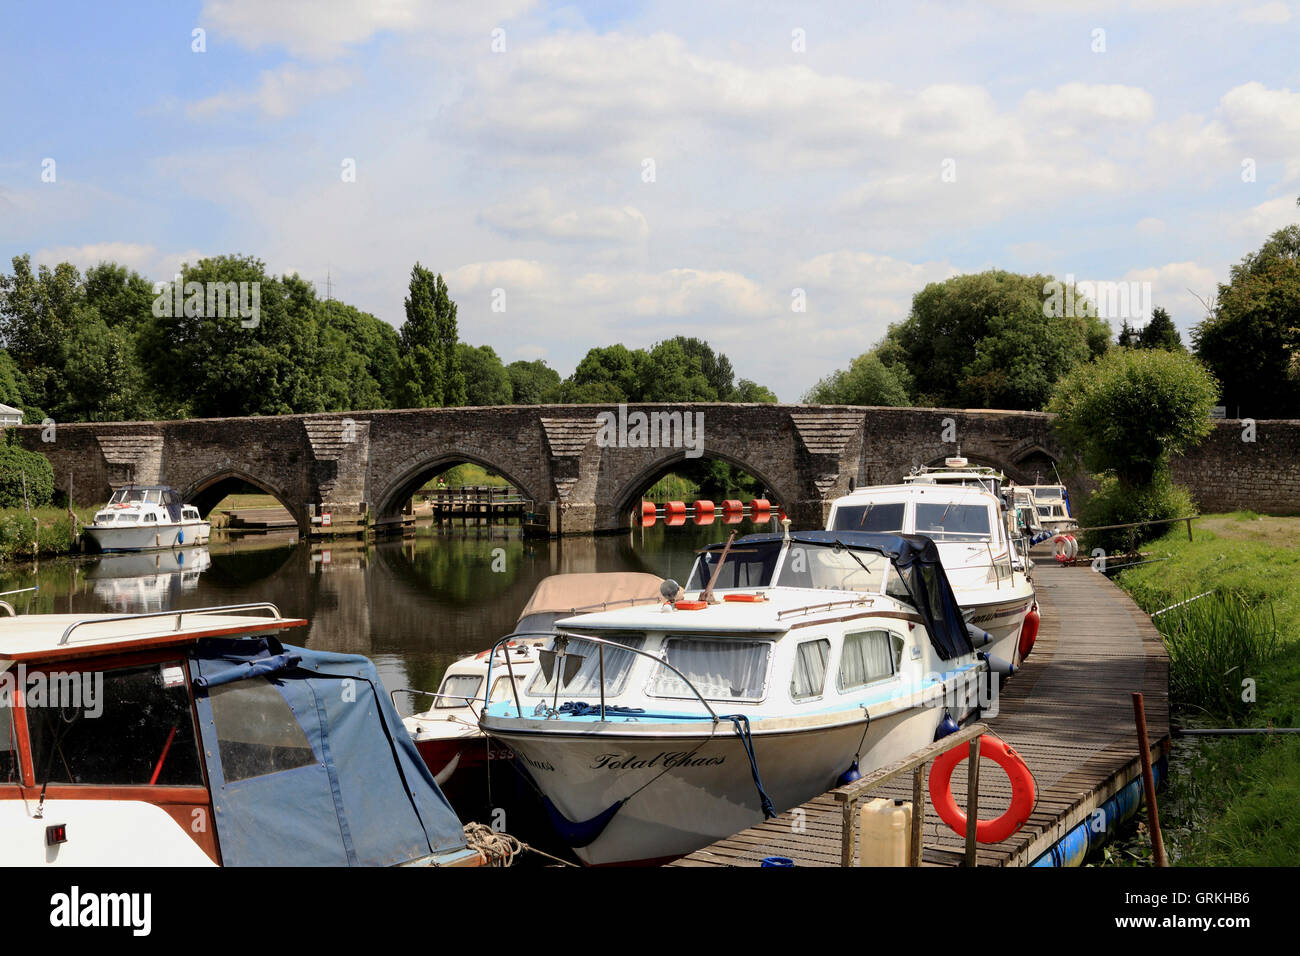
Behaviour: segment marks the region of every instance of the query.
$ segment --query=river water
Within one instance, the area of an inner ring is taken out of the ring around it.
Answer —
[[[510,630],[537,583],[548,574],[593,571],[646,571],[685,582],[698,546],[725,538],[729,528],[720,525],[667,528],[663,524],[618,535],[551,540],[523,538],[517,525],[424,525],[411,537],[366,543],[357,540],[299,541],[294,533],[235,537],[216,532],[208,547],[144,553],[66,558],[0,568],[0,592],[39,585],[39,592],[6,596],[18,612],[140,612],[270,601],[286,616],[306,618],[310,625],[281,635],[283,641],[320,650],[361,654],[373,659],[387,688],[436,690],[446,667],[459,657],[485,649]],[[405,714],[419,701],[399,694],[397,707]],[[735,528],[742,534],[755,529],[747,522]]]

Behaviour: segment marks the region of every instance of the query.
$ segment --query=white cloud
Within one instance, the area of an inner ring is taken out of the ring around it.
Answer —
[[[1023,98],[1023,107],[1028,114],[1043,118],[1062,117],[1075,126],[1080,121],[1088,123],[1098,119],[1125,122],[1148,122],[1155,114],[1155,101],[1150,93],[1140,88],[1116,84],[1104,85],[1073,82],[1058,87],[1050,92],[1031,90]]]
[[[275,70],[263,71],[257,89],[223,92],[187,105],[185,109],[188,118],[201,120],[218,113],[254,109],[269,118],[281,118],[295,112],[309,101],[345,90],[353,84],[356,78],[352,70],[330,67],[306,69],[289,63]]]
[[[199,16],[198,25],[228,36],[246,48],[281,47],[293,56],[320,59],[333,59],[383,33],[412,34],[434,31],[459,34],[482,33],[485,51],[489,48],[489,31],[533,7],[533,0],[477,0],[473,3],[432,3],[427,0],[223,0],[206,0]]]
[[[517,238],[537,238],[563,241],[629,243],[644,241],[650,232],[646,218],[634,205],[616,206],[594,205],[567,207],[556,202],[548,189],[538,188],[516,201],[497,203],[483,210],[481,217],[485,224],[507,235]]]
[[[66,245],[41,248],[32,255],[33,263],[52,266],[62,262],[69,262],[82,271],[105,262],[112,262],[137,272],[154,282],[167,280],[180,271],[183,263],[193,264],[203,257],[203,253],[193,249],[183,252],[161,252],[151,244],[111,241],[73,246]]]
[[[1270,2],[1257,7],[1251,7],[1242,11],[1241,18],[1245,22],[1257,24],[1280,24],[1288,22],[1291,18],[1291,13],[1287,4],[1282,2]]]

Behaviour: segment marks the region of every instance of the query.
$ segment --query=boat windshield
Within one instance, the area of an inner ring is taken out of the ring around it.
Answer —
[[[1033,495],[1038,501],[1045,502],[1063,501],[1063,490],[1058,487],[1037,487],[1031,490]]]
[[[146,500],[146,494],[143,490],[124,488],[114,493],[110,499],[110,504],[129,503],[138,503]]]
[[[781,560],[782,541],[773,541],[742,545],[731,549],[715,587],[719,589],[744,588],[760,588],[772,586],[846,590],[880,593],[890,560],[874,551],[850,549],[835,545],[795,541]],[[687,590],[704,590],[721,558],[722,549],[715,549],[701,553],[688,581]]]
[[[991,539],[991,527],[988,508],[983,505],[967,505],[932,503],[917,503],[916,510],[916,533],[926,535],[936,541],[981,541]]]
[[[905,502],[868,502],[863,504],[843,505],[837,507],[831,530],[875,532],[902,532],[904,528]]]

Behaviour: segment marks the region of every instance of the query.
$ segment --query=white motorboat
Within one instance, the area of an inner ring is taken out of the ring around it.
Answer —
[[[309,622],[283,616],[269,603],[125,615],[14,614],[0,601],[0,866],[197,866],[472,865],[483,861],[405,734],[372,662],[365,658],[280,644],[279,634]]]
[[[612,573],[569,573],[548,576],[539,582],[509,635],[494,648],[461,658],[448,667],[436,693],[403,688],[392,692],[420,694],[434,699],[428,710],[404,718],[404,723],[423,759],[453,803],[485,793],[492,762],[513,760],[514,755],[506,748],[491,745],[478,726],[480,704],[485,693],[489,702],[505,700],[511,697],[506,661],[509,656],[509,672],[522,687],[533,677],[538,665],[537,649],[552,636],[557,619],[623,605],[659,603],[662,578],[648,573],[616,572]],[[490,690],[485,687],[491,669],[495,669]]]
[[[1035,594],[1028,555],[1020,552],[1004,521],[1002,501],[981,482],[915,480],[904,484],[862,487],[834,501],[828,519],[828,530],[842,531],[890,532],[922,535],[933,538],[960,606],[969,613],[969,622],[990,632],[998,640],[1019,634],[1024,620],[1034,606]]]
[[[941,466],[923,466],[915,469],[903,478],[904,484],[940,484],[983,489],[996,497],[1001,497],[1003,487],[1007,480],[1004,474],[988,466],[973,465],[965,458],[959,455],[945,459]]]
[[[1024,486],[1032,495],[1043,526],[1054,535],[1060,533],[1067,533],[1077,530],[1078,525],[1071,512],[1068,492],[1064,485],[1040,485]]]
[[[203,519],[195,506],[184,504],[179,494],[168,486],[142,486],[128,485],[114,492],[107,505],[96,514],[93,522],[85,526],[85,532],[100,550],[106,552],[165,549],[205,544],[210,536],[211,524]]]
[[[86,569],[85,577],[93,583],[94,594],[109,608],[119,612],[136,612],[159,611],[179,605],[181,596],[197,589],[202,574],[211,567],[211,557],[207,547],[187,547],[162,551],[115,553],[102,555],[96,563]]]
[[[877,768],[924,747],[988,700],[993,670],[1005,672],[1012,639],[997,640],[964,622],[933,542],[923,537],[815,531],[751,536],[703,550],[684,591],[665,581],[666,602],[559,620],[531,681],[517,682],[511,700],[485,703],[479,726],[511,749],[541,795],[554,827],[587,864],[650,862],[683,855],[824,793],[851,770]]]

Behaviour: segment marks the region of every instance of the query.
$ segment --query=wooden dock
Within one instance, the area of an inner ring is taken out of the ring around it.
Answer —
[[[531,502],[509,486],[467,486],[456,489],[441,489],[425,492],[424,496],[436,521],[458,518],[465,520],[495,521],[512,518],[521,518],[531,509]]]
[[[1027,761],[1036,781],[1037,801],[1034,812],[1022,829],[1002,843],[978,846],[978,866],[1019,866],[1031,864],[1140,773],[1131,692],[1143,692],[1154,760],[1169,751],[1168,660],[1161,638],[1147,616],[1111,580],[1087,567],[1060,567],[1039,559],[1034,578],[1043,619],[1036,645],[1021,671],[1002,689],[997,716],[983,718],[992,732],[1005,739]],[[832,792],[671,863],[680,866],[759,866],[766,856],[791,858],[796,866],[841,866],[841,806]],[[923,865],[961,866],[965,841],[938,818],[927,796],[923,828]],[[1010,787],[1006,777],[989,761],[982,762],[978,802],[982,820],[999,815],[1009,805]],[[869,796],[912,798],[910,774],[875,789]],[[965,807],[965,769],[953,774],[953,792],[959,806]]]

